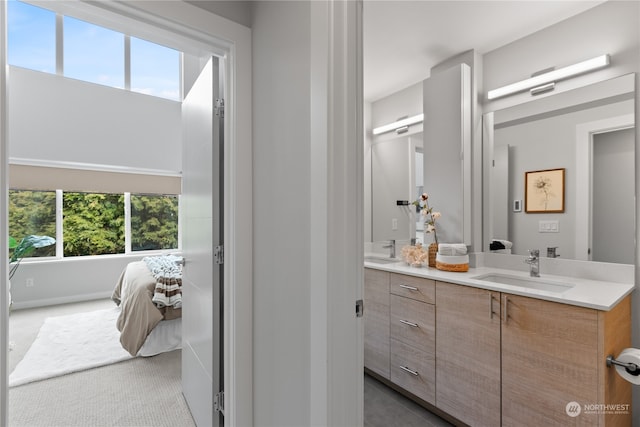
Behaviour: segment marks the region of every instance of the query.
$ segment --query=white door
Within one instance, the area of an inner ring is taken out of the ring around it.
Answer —
[[[591,213],[592,217],[591,236],[591,260],[602,262],[614,262],[628,264],[633,264],[635,259],[635,235],[631,231],[635,226],[635,188],[634,165],[635,152],[634,147],[634,136],[635,128],[628,128],[593,135],[592,193]],[[603,224],[608,226],[599,226]]]
[[[222,218],[221,211],[223,158],[221,154],[222,140],[222,114],[215,105],[220,96],[218,58],[212,57],[185,98],[182,109],[183,133],[182,219],[183,233],[182,245],[185,262],[183,277],[183,321],[182,380],[183,392],[196,424],[203,427],[223,425],[222,411],[214,410],[214,400],[222,387],[221,342],[222,284],[222,265],[218,264],[214,254],[217,246],[222,245]]]

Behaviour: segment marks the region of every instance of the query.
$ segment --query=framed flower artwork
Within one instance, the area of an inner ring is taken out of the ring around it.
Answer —
[[[525,172],[525,213],[560,213],[564,212],[565,186],[565,168],[559,168],[557,169],[542,170]]]

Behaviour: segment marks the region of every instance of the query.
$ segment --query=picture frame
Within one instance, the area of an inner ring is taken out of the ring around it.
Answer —
[[[565,191],[565,168],[552,169],[532,171],[525,172],[525,213],[564,213]]]

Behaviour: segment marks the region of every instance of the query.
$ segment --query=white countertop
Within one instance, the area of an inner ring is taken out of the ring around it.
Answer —
[[[490,290],[535,298],[594,309],[608,311],[634,290],[634,283],[618,283],[555,275],[541,273],[541,278],[531,278],[528,272],[488,267],[470,268],[468,272],[451,272],[438,270],[430,267],[412,267],[401,261],[390,264],[382,264],[370,261],[364,261],[364,267],[436,280]],[[565,284],[574,286],[561,293],[535,289],[474,279],[474,277],[488,274],[501,274],[528,280]]]

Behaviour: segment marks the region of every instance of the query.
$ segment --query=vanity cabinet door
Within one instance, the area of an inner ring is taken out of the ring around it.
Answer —
[[[440,282],[436,282],[436,406],[440,409],[469,425],[488,426],[500,426],[501,399],[500,310],[500,294],[486,290]]]
[[[364,283],[364,312],[363,316],[364,324],[364,366],[374,372],[387,379],[390,379],[390,368],[389,319],[390,315],[389,296],[389,272],[365,268]]]
[[[518,296],[502,294],[503,311],[502,334],[502,426],[555,426],[578,425],[582,426],[599,425],[599,414],[584,411],[575,417],[569,417],[566,408],[571,401],[581,405],[603,403],[599,392],[598,372],[605,364],[604,355],[599,354],[598,314],[596,310]]]

